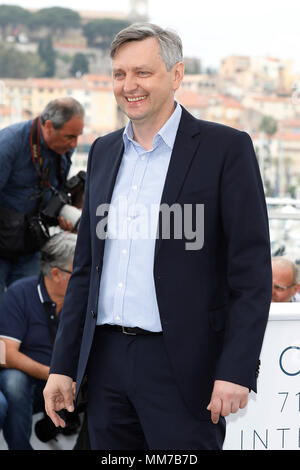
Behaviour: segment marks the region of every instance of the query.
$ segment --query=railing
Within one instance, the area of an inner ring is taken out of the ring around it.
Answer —
[[[274,219],[295,220],[300,220],[300,199],[284,198],[266,198],[268,209],[268,215],[270,220]],[[300,235],[300,230],[299,233]]]

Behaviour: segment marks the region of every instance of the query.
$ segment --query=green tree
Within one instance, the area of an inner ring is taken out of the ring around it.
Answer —
[[[277,129],[277,122],[273,117],[269,116],[263,116],[259,125],[259,129],[264,132],[269,136],[270,136],[276,133]]]
[[[2,45],[0,48],[0,76],[3,78],[17,78],[40,77],[44,76],[45,70],[45,66],[43,62],[39,58],[38,54],[32,53],[22,53],[16,50],[11,46]]]
[[[80,15],[76,12],[72,10],[67,8],[57,7],[47,8],[41,9],[34,13],[31,18],[30,24],[32,28],[37,29],[43,26],[49,27],[53,31],[63,31],[69,28],[79,28],[81,23],[80,22]]]
[[[85,54],[81,53],[76,53],[73,58],[72,65],[70,70],[71,76],[75,76],[79,73],[82,75],[88,73],[89,69],[89,65],[88,60]]]
[[[200,74],[201,72],[201,66],[200,59],[196,58],[186,58],[184,59],[185,67],[185,73],[188,74]]]
[[[88,42],[88,46],[99,46],[100,48],[105,50],[108,49],[114,37],[120,30],[125,28],[130,25],[129,21],[106,18],[107,19],[97,19],[89,22],[83,26],[83,32]]]
[[[10,30],[18,25],[28,25],[31,17],[31,13],[27,10],[21,7],[14,5],[8,5],[2,4],[0,7],[0,27],[2,32],[2,36],[4,39],[5,34]]]
[[[44,62],[45,66],[45,70],[44,75],[46,77],[54,77],[56,68],[55,66],[56,56],[53,46],[53,44],[51,36],[48,36],[45,38],[40,39],[38,49],[38,53],[40,57],[40,59]]]

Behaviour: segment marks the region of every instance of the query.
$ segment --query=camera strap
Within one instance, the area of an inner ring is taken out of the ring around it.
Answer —
[[[40,184],[41,188],[47,187],[51,188],[52,186],[48,179],[48,177],[52,164],[52,160],[46,168],[43,168],[43,158],[41,153],[40,140],[40,130],[41,120],[40,116],[33,120],[31,128],[30,137],[30,144],[31,150],[32,162],[39,176],[40,180]],[[60,158],[59,161],[60,165],[57,169],[57,177],[61,185],[64,183],[64,172],[62,158]],[[66,152],[67,158],[70,158],[70,152]]]
[[[33,120],[31,128],[30,137],[30,142],[32,161],[35,168],[39,176],[40,180],[40,184],[41,188],[44,186],[48,187],[52,186],[48,180],[48,176],[50,169],[49,165],[47,168],[43,169],[43,158],[41,154],[40,147],[40,117],[38,117]]]

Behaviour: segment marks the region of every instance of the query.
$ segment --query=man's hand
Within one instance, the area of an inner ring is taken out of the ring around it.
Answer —
[[[207,408],[207,410],[211,411],[211,419],[214,424],[218,423],[220,415],[225,417],[232,413],[236,413],[240,408],[244,408],[247,404],[248,400],[249,390],[247,387],[241,386],[227,381],[215,380],[214,386],[210,402]]]
[[[52,420],[56,427],[60,426],[65,428],[66,422],[55,412],[65,409],[70,412],[74,411],[73,398],[73,382],[72,378],[65,375],[55,374],[50,374],[45,388],[44,389],[43,393],[45,401],[45,409],[47,414]]]
[[[60,228],[64,231],[68,231],[72,232],[73,228],[73,227],[70,221],[68,220],[66,220],[62,217],[58,217],[58,220]]]

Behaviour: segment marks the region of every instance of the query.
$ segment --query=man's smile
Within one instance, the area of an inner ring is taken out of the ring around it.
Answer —
[[[145,100],[147,96],[145,94],[144,96],[134,97],[125,97],[128,102],[137,102]]]

